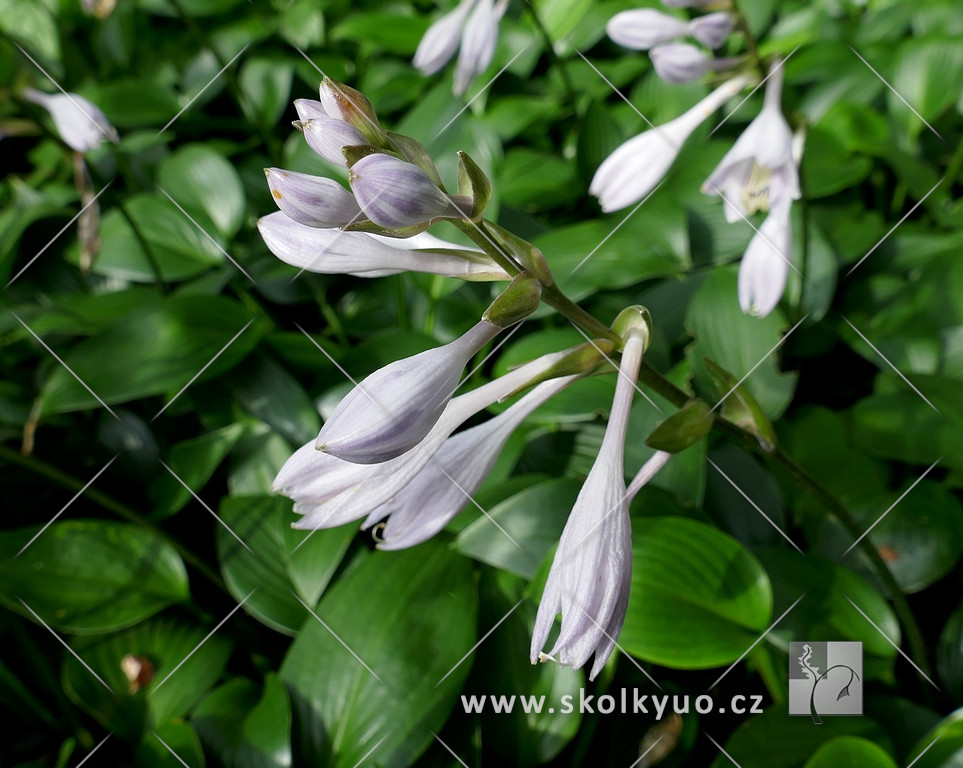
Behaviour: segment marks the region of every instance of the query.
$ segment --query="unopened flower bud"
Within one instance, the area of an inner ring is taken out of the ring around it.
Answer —
[[[361,217],[361,210],[353,195],[335,180],[273,168],[267,168],[265,174],[273,197],[279,208],[293,220],[307,226],[325,228],[343,226]]]
[[[687,35],[690,27],[687,22],[674,16],[649,8],[626,10],[618,13],[610,19],[606,26],[606,31],[610,39],[622,46],[636,50],[647,50],[656,45]]]
[[[324,109],[322,103],[316,100],[300,98],[294,101],[295,108],[299,117],[300,121],[304,122],[311,119],[322,118],[328,118],[329,116]]]
[[[84,152],[97,148],[106,139],[114,142],[118,140],[116,131],[101,110],[88,100],[76,94],[48,94],[32,88],[28,88],[23,91],[24,98],[43,107],[49,112],[57,131],[65,143],[77,152]]]
[[[612,325],[612,331],[626,341],[633,335],[639,336],[643,343],[643,352],[647,349],[650,342],[652,330],[652,321],[650,312],[642,305],[633,305],[621,311]]]
[[[720,48],[732,31],[732,19],[729,13],[723,12],[717,12],[694,18],[688,25],[689,31],[694,38],[703,44],[713,49]]]
[[[381,127],[372,104],[360,91],[325,77],[320,87],[320,102],[328,116],[349,123],[363,133],[371,143],[382,145],[385,139],[385,134]]]
[[[429,177],[423,170],[412,164],[387,154],[374,154],[363,158],[351,166],[349,182],[362,210],[371,221],[383,227],[399,229],[427,222],[437,218],[459,218],[470,208],[470,202],[461,198],[458,206]]]
[[[703,51],[697,47],[687,43],[668,43],[657,46],[650,51],[650,57],[657,74],[664,82],[674,84],[690,82],[704,75],[713,69],[712,59]]]
[[[501,328],[506,328],[519,322],[536,310],[540,302],[541,285],[536,277],[529,273],[521,273],[514,278],[512,282],[492,303],[483,315],[483,319]]]
[[[307,142],[310,148],[325,159],[342,167],[347,167],[347,162],[342,151],[342,147],[369,144],[368,138],[361,131],[351,124],[335,118],[313,118],[294,125],[303,130]]]

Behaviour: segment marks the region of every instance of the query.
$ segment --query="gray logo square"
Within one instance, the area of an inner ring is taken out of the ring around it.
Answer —
[[[842,715],[846,716],[863,715],[863,693],[862,642],[830,641],[826,642],[802,641],[789,643],[789,689],[788,710],[790,715],[811,715],[815,723],[822,723],[821,716]]]

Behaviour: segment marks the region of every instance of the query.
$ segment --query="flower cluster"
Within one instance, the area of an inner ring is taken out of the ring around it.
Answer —
[[[764,106],[704,183],[701,191],[722,197],[727,221],[745,219],[759,211],[769,213],[745,251],[739,274],[739,301],[744,312],[763,317],[775,308],[784,291],[791,260],[790,202],[800,197],[798,165],[802,150],[802,133],[795,140],[781,109],[783,60],[773,61],[766,80]],[[642,200],[662,181],[689,136],[714,112],[753,81],[747,74],[737,73],[681,116],[625,141],[599,166],[589,189],[599,200],[603,211],[612,212]],[[730,15],[720,11],[686,21],[653,9],[637,9],[616,14],[606,27],[609,37],[620,44],[640,50],[649,49],[655,71],[666,83],[684,82],[737,66],[740,59],[715,59],[689,43],[666,42],[688,34],[714,49],[723,43],[733,27]],[[666,5],[705,5],[690,0]]]
[[[623,462],[628,416],[640,363],[652,329],[647,310],[636,306],[622,312],[611,329],[601,326],[599,337],[570,349],[546,354],[464,394],[456,394],[469,361],[504,330],[522,321],[538,307],[544,292],[558,290],[539,250],[482,217],[492,189],[484,175],[466,155],[460,155],[458,195],[447,194],[426,151],[414,140],[384,130],[363,94],[325,79],[319,101],[299,100],[296,105],[305,139],[318,154],[348,170],[350,191],[334,180],[268,168],[268,184],[280,210],[258,222],[265,244],[282,260],[313,271],[375,276],[416,269],[471,280],[512,279],[473,326],[450,343],[388,364],[360,381],[330,413],[316,439],[299,448],[278,472],[273,488],[293,499],[298,529],[315,530],[361,520],[363,529],[374,528],[379,549],[400,549],[424,542],[444,528],[477,492],[511,434],[543,403],[583,376],[613,370],[608,356],[620,351],[619,379],[605,441],[562,536],[536,623],[532,660],[537,661],[559,611],[562,615],[561,632],[552,652],[561,663],[581,667],[594,652],[593,679],[612,651],[625,615],[631,559],[628,504],[645,479],[626,489]],[[438,220],[447,220],[478,238],[482,251],[440,241],[423,230]],[[465,430],[460,427],[495,403],[523,395],[501,413]]]

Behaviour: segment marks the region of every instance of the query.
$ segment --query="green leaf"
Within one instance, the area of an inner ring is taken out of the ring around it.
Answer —
[[[920,740],[916,747],[912,750],[908,764],[916,768],[959,768],[963,763],[963,710],[958,709],[946,718]]]
[[[183,147],[165,159],[158,169],[158,182],[161,188],[189,213],[202,228],[229,238],[236,234],[241,225],[245,210],[245,199],[240,177],[233,165],[217,152],[204,145],[192,144]]]
[[[512,148],[506,154],[503,167],[499,176],[499,190],[504,204],[528,210],[544,210],[571,202],[582,194],[576,179],[573,165],[557,156],[527,148]]]
[[[603,101],[597,100],[590,103],[583,116],[576,147],[578,169],[584,183],[589,184],[602,162],[622,143],[623,138],[617,123]]]
[[[190,724],[178,721],[170,721],[159,725],[144,735],[134,750],[136,765],[146,768],[183,768],[184,764],[193,768],[204,768],[205,764],[203,751],[197,734]]]
[[[250,121],[266,128],[273,128],[278,122],[288,105],[294,69],[288,59],[280,57],[255,56],[247,59],[241,67],[238,78],[240,88],[245,96],[240,103]]]
[[[456,539],[456,548],[468,556],[531,580],[541,563],[560,537],[569,513],[578,495],[580,483],[570,479],[555,479],[529,487],[492,507],[463,530]]]
[[[931,123],[953,104],[963,88],[963,52],[956,38],[940,35],[924,37],[912,37],[903,41],[896,52],[891,86],[897,93],[887,93],[888,106],[892,114],[898,118],[913,140],[927,128],[916,112]],[[913,111],[907,108],[906,103],[913,105]]]
[[[266,423],[295,445],[299,446],[315,438],[320,430],[320,419],[317,410],[305,391],[295,378],[282,367],[269,358],[259,356],[245,367],[238,377],[232,377],[232,386],[241,406],[252,415]]]
[[[533,7],[556,51],[560,53],[569,50],[569,41],[566,39],[575,33],[585,15],[589,12],[593,5],[592,0],[535,0]]]
[[[341,561],[356,530],[356,524],[351,524],[334,529],[314,531],[298,550],[293,549],[305,539],[305,531],[291,531],[291,501],[280,497],[234,496],[223,499],[218,514],[225,524],[216,531],[218,559],[225,582],[232,595],[239,601],[249,596],[244,605],[245,610],[271,628],[294,635],[309,614],[297,597],[311,606],[315,603]]]
[[[752,372],[743,383],[769,418],[776,418],[787,407],[795,389],[796,376],[779,372],[778,354],[772,351],[782,340],[785,320],[778,309],[762,319],[742,313],[737,296],[737,275],[733,268],[720,268],[705,277],[688,309],[686,322],[697,342],[686,350],[696,378],[707,387],[711,381],[702,360],[707,357],[740,379]]]
[[[215,754],[222,765],[249,768],[286,768],[292,761],[290,738],[292,718],[291,706],[285,687],[273,673],[266,677],[262,692],[249,680],[242,678],[233,679],[211,692],[194,711],[191,720],[207,749]]]
[[[186,569],[176,550],[152,530],[126,523],[75,520],[54,523],[41,532],[41,526],[0,532],[0,600],[12,609],[33,619],[31,609],[51,626],[64,631],[81,633],[111,631],[141,621],[168,605],[185,601],[189,597]]]
[[[231,646],[222,633],[206,637],[211,629],[168,620],[153,620],[114,634],[74,639],[71,647],[89,668],[85,667],[72,655],[65,655],[63,673],[64,689],[75,704],[107,728],[128,739],[149,726],[155,728],[175,718],[182,718],[220,677],[230,656]],[[140,665],[140,675],[129,677],[121,663],[129,655],[128,664],[135,662]],[[109,691],[92,675],[90,669],[108,686]]]
[[[831,195],[855,185],[867,177],[872,167],[872,160],[868,157],[850,154],[839,139],[833,134],[818,128],[813,128],[808,132],[805,149],[800,168],[802,184],[808,200]]]
[[[198,380],[209,379],[230,369],[246,356],[257,342],[260,334],[257,326],[244,328],[252,318],[240,303],[225,297],[199,296],[175,296],[139,307],[102,332],[80,343],[63,356],[66,366],[108,405],[154,395],[175,394],[200,373]],[[57,366],[46,381],[41,394],[43,413],[51,414],[98,407],[98,400],[63,367]]]
[[[55,65],[55,74],[59,74],[62,68],[60,39],[58,33],[56,21],[48,3],[37,0],[0,0],[0,30],[23,44],[33,55],[38,56],[48,65]]]
[[[363,41],[363,46],[383,52],[408,56],[413,55],[428,26],[428,20],[422,16],[403,16],[395,13],[373,12],[361,12],[348,16],[331,30],[331,40],[350,40],[354,42]]]
[[[889,754],[880,747],[872,742],[856,736],[838,736],[822,745],[816,752],[805,764],[805,768],[897,768],[897,765]]]
[[[772,613],[772,590],[766,574],[756,559],[736,540],[703,523],[675,518],[642,518],[633,521],[633,572],[628,612],[619,642],[625,650],[638,658],[672,668],[703,669],[724,665],[740,657],[767,626]]]
[[[709,358],[703,358],[703,364],[712,378],[718,398],[723,398],[722,413],[724,418],[753,433],[762,449],[768,451],[774,450],[777,440],[772,424],[756,400],[744,385],[729,372]]]
[[[774,705],[761,714],[751,717],[726,741],[725,748],[731,759],[721,754],[711,763],[711,768],[730,768],[734,760],[742,768],[803,768],[807,760],[824,744],[839,736],[856,736],[882,746],[886,749],[890,748],[887,736],[874,721],[866,717],[844,717],[826,718],[821,726],[814,726],[809,717],[788,717],[785,705]]]
[[[963,699],[963,603],[955,609],[944,627],[940,636],[937,654],[937,667],[941,684],[946,687],[952,697],[958,702]]]
[[[678,411],[663,421],[650,434],[644,443],[651,448],[672,453],[680,452],[706,437],[711,430],[714,419],[708,405],[702,400],[690,400]]]
[[[311,616],[290,648],[279,674],[308,705],[302,728],[314,728],[310,720],[320,720],[331,741],[324,746],[331,756],[320,758],[331,768],[352,768],[365,757],[387,766],[408,765],[422,752],[445,721],[468,672],[470,661],[459,663],[476,642],[476,603],[470,561],[440,545],[429,543],[404,552],[374,554],[346,573],[324,597],[316,610],[319,621]]]

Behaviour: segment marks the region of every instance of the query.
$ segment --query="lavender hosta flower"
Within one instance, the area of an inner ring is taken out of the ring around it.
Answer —
[[[117,133],[104,114],[99,108],[88,100],[76,94],[70,93],[49,94],[27,87],[23,92],[24,98],[43,107],[49,112],[57,131],[66,144],[79,153],[98,148],[105,139],[115,142],[119,139]]]
[[[279,210],[258,220],[258,229],[269,250],[282,261],[298,268],[321,274],[349,274],[361,277],[378,277],[406,271],[421,272],[470,280],[506,280],[510,277],[482,252],[442,240],[426,232],[407,238],[390,238],[373,234],[310,227],[295,221]]]
[[[318,100],[301,98],[294,101],[294,105],[300,121],[305,122],[311,119],[326,118],[330,117],[325,110],[322,103]]]
[[[414,546],[427,540],[443,529],[466,504],[490,472],[509,437],[534,410],[579,377],[574,375],[543,382],[505,411],[484,423],[449,437],[431,460],[399,493],[372,511],[361,527],[365,529],[388,517],[379,539],[378,548],[386,550],[396,550]]]
[[[462,0],[455,8],[431,25],[420,42],[412,63],[425,75],[435,74],[454,56],[460,45],[460,51],[453,84],[454,95],[461,96],[475,76],[486,69],[491,62],[497,41],[498,23],[507,8],[507,0]]]
[[[411,449],[425,437],[440,417],[459,383],[464,367],[475,354],[502,329],[483,319],[462,336],[448,344],[394,362],[374,372],[357,385],[339,404],[323,426],[316,441],[318,449],[355,463],[372,464],[392,459]]]
[[[735,58],[715,59],[696,46],[686,43],[665,43],[652,48],[649,55],[658,76],[666,83],[677,84],[693,81],[710,72],[722,71],[729,68],[739,61]]]
[[[272,195],[281,211],[298,223],[317,228],[341,227],[362,218],[361,210],[352,193],[335,180],[269,167],[265,172]]]
[[[640,200],[654,188],[670,168],[683,144],[694,130],[710,115],[744,87],[750,81],[745,76],[739,76],[726,82],[682,115],[669,122],[651,129],[623,143],[599,167],[590,185],[590,193],[598,197],[603,211],[610,212],[624,208]]]
[[[398,229],[430,222],[434,219],[467,215],[471,208],[471,202],[468,198],[448,197],[420,167],[390,155],[378,153],[366,156],[352,165],[349,177],[349,184],[362,210],[371,221],[383,227]]]
[[[689,32],[695,39],[712,49],[716,49],[722,46],[731,33],[733,26],[731,14],[724,12],[716,12],[692,19],[688,24]]]
[[[689,23],[682,19],[650,8],[623,11],[613,16],[606,25],[606,32],[609,38],[618,44],[634,50],[647,50],[656,45],[687,35],[689,31]]]
[[[418,475],[456,429],[465,421],[491,405],[509,396],[528,383],[544,374],[566,356],[564,352],[545,355],[471,391],[452,399],[441,416],[423,440],[411,450],[395,458],[376,465],[364,465],[363,478],[355,487],[321,503],[295,503],[295,511],[304,516],[292,526],[306,530],[331,527],[365,517],[397,495]],[[343,468],[339,480],[353,470]],[[288,494],[298,502],[298,496]]]
[[[583,666],[594,652],[595,658],[589,677],[592,681],[601,670],[613,649],[625,618],[631,578],[631,533],[624,470],[624,447],[631,404],[645,343],[642,335],[633,331],[625,343],[610,417],[598,456],[578,496],[562,534],[538,609],[531,647],[531,662],[549,659],[577,668]],[[560,633],[551,651],[544,655],[542,651],[558,612],[562,615]]]
[[[766,211],[777,207],[781,201],[799,199],[800,193],[797,168],[793,158],[791,131],[780,106],[783,74],[782,62],[775,62],[766,84],[764,104],[758,116],[752,121],[701,187],[704,193],[723,196],[726,219],[732,222],[758,211]]]
[[[366,135],[353,125],[342,120],[330,117],[316,117],[294,124],[304,132],[305,139],[310,148],[326,160],[342,167],[347,167],[347,162],[341,149],[346,146],[354,146],[371,144]]]

